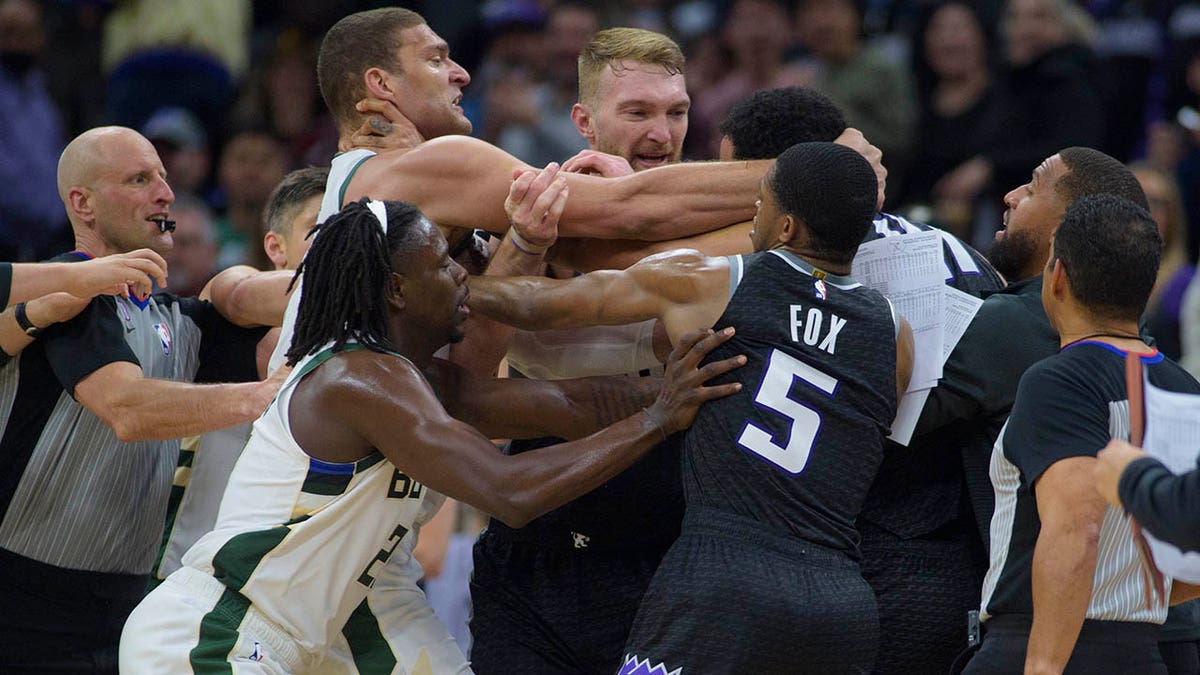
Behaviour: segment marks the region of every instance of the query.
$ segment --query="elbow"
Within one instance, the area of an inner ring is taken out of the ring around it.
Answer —
[[[527,498],[519,491],[515,490],[499,495],[499,502],[493,510],[492,515],[509,527],[516,529],[524,527],[541,513],[534,509]]]
[[[127,443],[145,440],[149,440],[144,434],[136,421],[126,417],[123,418],[119,417],[116,419],[104,419],[105,423],[111,428],[119,441]]]
[[[94,414],[111,429],[120,442],[134,442],[146,440],[151,440],[134,410],[118,405],[110,405],[101,410],[93,410]]]

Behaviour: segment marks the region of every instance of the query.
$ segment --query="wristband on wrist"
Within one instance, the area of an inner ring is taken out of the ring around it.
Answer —
[[[20,327],[28,337],[34,338],[38,337],[43,329],[36,326],[28,319],[26,311],[26,302],[21,302],[16,305],[14,309],[14,315],[17,322]]]
[[[508,232],[509,238],[518,250],[528,255],[543,255],[550,245],[536,245],[530,242],[519,233],[516,228],[511,226]]]

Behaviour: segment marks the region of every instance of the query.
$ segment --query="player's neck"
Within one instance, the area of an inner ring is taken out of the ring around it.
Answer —
[[[1061,348],[1077,342],[1086,341],[1102,342],[1126,351],[1144,352],[1150,349],[1141,338],[1137,321],[1102,320],[1091,317],[1073,317],[1062,320],[1059,328]]]
[[[813,253],[805,247],[781,246],[781,248],[797,256],[812,266],[816,269],[826,273],[841,276],[849,276],[851,273],[851,263],[845,262],[836,262]]]

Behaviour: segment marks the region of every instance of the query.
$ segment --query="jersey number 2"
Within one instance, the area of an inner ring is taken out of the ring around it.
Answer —
[[[792,426],[785,446],[776,443],[770,432],[748,420],[738,439],[738,445],[792,474],[799,474],[804,470],[822,423],[820,414],[812,408],[792,399],[788,395],[796,378],[832,397],[838,383],[836,379],[777,349],[771,352],[767,368],[754,399],[756,404],[771,410],[790,420]]]

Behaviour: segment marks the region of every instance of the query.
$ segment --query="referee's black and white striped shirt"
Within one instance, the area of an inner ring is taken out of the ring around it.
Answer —
[[[1055,462],[1072,457],[1093,456],[1112,439],[1129,439],[1129,411],[1124,382],[1125,352],[1100,342],[1079,342],[1032,366],[1021,379],[1013,410],[998,439],[992,455],[990,473],[996,496],[996,507],[991,523],[991,562],[983,587],[981,618],[985,620],[998,615],[1032,615],[1032,560],[1040,529],[1034,482]],[[1107,505],[1100,532],[1092,594],[1086,614],[1087,619],[1162,624],[1168,610],[1157,602],[1148,610],[1138,556],[1132,542],[1129,522],[1121,510]],[[1200,394],[1200,384],[1177,365],[1156,352],[1141,359],[1151,382],[1162,389]]]
[[[111,363],[124,361],[139,364],[145,377],[183,381],[246,381],[255,377],[254,346],[265,330],[239,328],[225,321],[208,302],[161,293],[142,302],[106,296],[97,298],[74,320],[48,328],[38,340],[0,370],[0,548],[50,565],[77,570],[141,574],[149,572],[162,532],[164,515],[179,448],[179,440],[122,442],[106,424],[72,397],[76,384],[96,370]],[[78,261],[82,253],[60,255],[55,261]]]

